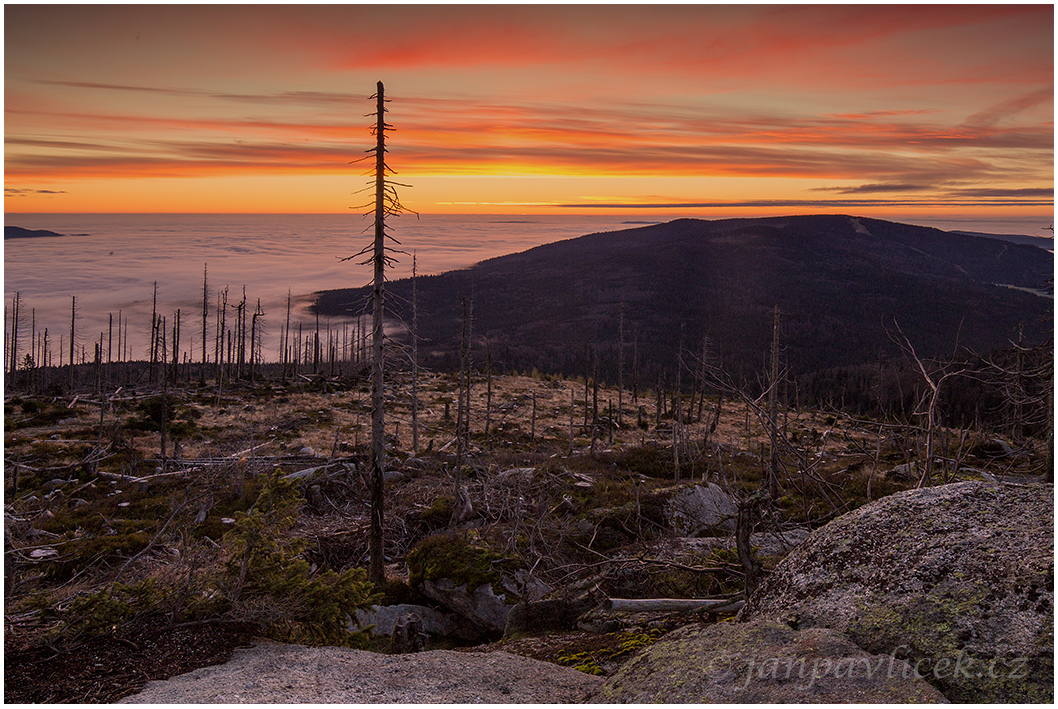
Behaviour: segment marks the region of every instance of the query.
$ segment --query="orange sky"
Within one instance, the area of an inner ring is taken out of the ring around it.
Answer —
[[[360,204],[365,163],[351,164],[371,146],[369,97],[377,80],[385,81],[392,125],[389,163],[412,188],[401,190],[402,201],[417,212],[576,213],[645,209],[717,216],[753,213],[853,212],[872,216],[928,214],[1051,215],[1053,203],[1053,9],[1052,5],[824,6],[593,5],[585,6],[305,6],[5,5],[5,212],[345,212]]]

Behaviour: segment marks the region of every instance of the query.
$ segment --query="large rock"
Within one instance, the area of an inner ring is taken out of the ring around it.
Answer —
[[[448,577],[435,580],[425,580],[417,587],[424,595],[448,608],[472,623],[481,630],[492,634],[505,632],[512,605],[507,603],[506,594],[496,594],[492,586],[486,582],[469,589],[467,583],[457,584]]]
[[[667,536],[610,553],[615,562],[600,585],[600,589],[609,596],[630,598],[655,597],[692,598],[716,593],[711,576],[682,567],[715,566],[717,562],[736,560],[736,540],[734,534],[717,537],[681,537]],[[809,529],[795,528],[783,531],[777,530],[752,534],[750,542],[759,559],[770,567],[774,567],[782,557],[808,537]],[[674,563],[660,565],[657,561]]]
[[[588,697],[587,702],[648,703],[900,703],[945,702],[944,697],[922,679],[916,677],[910,664],[888,655],[871,656],[834,631],[820,628],[797,631],[783,624],[769,621],[757,621],[748,623],[721,623],[709,626],[689,625],[674,631],[633,657]]]
[[[475,628],[488,635],[501,636],[504,632],[514,604],[538,601],[551,589],[532,577],[517,558],[492,549],[473,533],[444,533],[423,539],[408,556],[409,582],[427,597],[466,619]]]
[[[664,508],[666,520],[678,536],[687,537],[694,537],[709,533],[724,532],[731,532],[735,530],[738,508],[734,499],[714,483],[682,488],[666,501]]]
[[[437,650],[410,654],[382,654],[341,647],[308,647],[261,642],[254,647],[237,649],[229,662],[163,680],[150,681],[140,693],[122,699],[119,703],[176,704],[393,704],[560,704],[577,702],[600,683],[600,679],[569,668],[503,652],[475,653]]]
[[[392,636],[396,625],[401,618],[411,615],[419,616],[424,633],[440,637],[459,636],[462,629],[455,616],[425,606],[410,604],[398,604],[385,606],[373,605],[365,609],[355,609],[355,629],[368,629],[371,635],[380,636]]]
[[[776,619],[804,628],[823,627],[841,631],[866,652],[904,657],[952,702],[1053,702],[1053,577],[1054,563],[1053,486],[966,482],[897,493],[838,518],[819,530],[782,561],[751,598],[739,617],[743,619]]]
[[[688,564],[700,563],[703,557],[718,550],[723,550],[734,553],[737,547],[736,536],[732,535],[717,537],[665,537],[644,543],[644,554],[649,557],[677,561]],[[750,538],[750,543],[758,557],[765,559],[783,556],[805,541],[809,534],[809,529],[797,527],[784,530],[774,530],[753,533]]]

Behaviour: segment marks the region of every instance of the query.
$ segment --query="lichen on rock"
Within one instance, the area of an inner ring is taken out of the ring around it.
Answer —
[[[892,654],[912,662],[949,700],[963,702],[1053,702],[1053,572],[1054,566],[1053,485],[967,482],[897,493],[842,516],[812,534],[804,544],[785,559],[748,602],[739,618],[783,620],[800,628],[823,627],[838,630],[867,652]]]
[[[757,621],[745,623],[721,623],[707,626],[691,625],[673,631],[632,658],[590,695],[588,702],[651,703],[944,703],[944,697],[915,673],[906,661],[887,655],[872,655],[855,646],[838,632],[820,628],[797,631],[784,624],[772,621]]]

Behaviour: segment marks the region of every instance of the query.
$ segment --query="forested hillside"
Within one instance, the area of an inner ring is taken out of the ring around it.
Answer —
[[[843,216],[796,216],[775,218],[709,221],[689,219],[615,232],[593,234],[482,262],[468,269],[417,279],[418,328],[423,365],[440,368],[452,366],[460,337],[463,297],[470,303],[476,357],[483,358],[485,341],[496,366],[508,370],[537,370],[574,375],[587,373],[597,352],[601,377],[617,380],[619,351],[623,350],[623,373],[647,385],[672,374],[681,342],[685,363],[703,352],[737,378],[752,383],[765,368],[772,336],[774,307],[778,305],[783,362],[793,376],[896,358],[900,351],[893,339],[898,327],[923,357],[953,354],[958,346],[982,353],[1012,345],[1022,327],[1023,342],[1036,345],[1049,339],[1053,320],[1053,254],[1033,246],[872,219]],[[352,289],[319,293],[320,314],[360,313],[367,291]],[[410,325],[412,284],[408,278],[388,285],[394,315]]]

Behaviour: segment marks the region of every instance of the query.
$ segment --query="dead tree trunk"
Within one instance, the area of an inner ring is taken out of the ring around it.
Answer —
[[[170,365],[171,375],[175,384],[177,380],[179,361],[180,320],[181,318],[181,310],[177,309],[174,320],[172,350],[172,356]]]
[[[492,387],[492,368],[491,347],[488,339],[486,339],[486,402],[484,432],[487,439],[490,431],[491,423]]]
[[[246,288],[244,284],[243,289],[243,298],[238,306],[237,329],[237,355],[236,378],[241,379],[244,375],[244,368],[246,364],[246,357],[247,353],[246,344]]]
[[[778,421],[779,357],[779,340],[780,312],[777,304],[774,308],[773,325],[773,338],[771,352],[771,370],[769,394],[770,449],[770,461],[768,477],[768,488],[770,497],[773,501],[779,499],[779,486],[778,481],[780,464],[779,460],[778,439],[779,432]]]
[[[160,436],[160,458],[162,462],[162,472],[165,472],[166,462],[165,464],[167,440],[168,377],[165,368],[165,356],[166,350],[164,342],[165,332],[165,320],[163,316],[161,323],[159,334],[161,340],[160,351],[162,354],[162,360],[161,364],[162,372],[162,390],[161,413]]]
[[[153,281],[152,309],[152,323],[150,347],[150,356],[149,381],[153,384],[155,370],[157,351],[157,281]]]
[[[203,279],[202,323],[201,361],[202,365],[201,376],[204,381],[205,376],[205,366],[207,362],[208,315],[209,309],[208,299],[207,264],[204,262]]]
[[[383,528],[384,498],[383,480],[385,448],[384,437],[384,367],[383,363],[385,250],[384,238],[385,226],[385,125],[384,84],[379,80],[376,95],[376,116],[374,233],[372,256],[373,276],[372,306],[373,310],[372,333],[372,449],[371,510],[369,552],[369,579],[376,584],[384,584]]]
[[[569,445],[568,454],[572,456],[574,445],[574,421],[575,399],[575,394],[573,389],[571,387],[570,392],[569,426]]]
[[[910,341],[897,327],[902,339],[898,343],[916,367],[929,389],[927,396],[926,413],[927,418],[925,448],[922,473],[916,487],[920,488],[932,485],[932,472],[934,457],[935,436],[939,425],[939,406],[942,387],[948,378],[961,375],[967,372],[966,368],[949,369],[951,362],[933,366],[931,371],[919,357]]]
[[[291,298],[291,292],[288,287],[288,293],[286,313],[286,317],[281,339],[280,351],[281,367],[281,378],[285,383],[287,376],[287,371],[289,356],[290,343],[289,339],[290,335],[290,320]]]
[[[624,304],[622,301],[620,309],[618,352],[618,393],[617,416],[617,425],[620,427],[623,423],[623,419],[622,415],[623,405],[624,373],[624,324],[625,320],[624,315]]]
[[[75,346],[75,333],[76,311],[76,296],[71,296],[71,315],[70,338],[70,388],[73,389],[74,383],[74,368]]]
[[[596,447],[599,431],[598,390],[598,354],[597,350],[593,345],[592,350],[592,435],[590,451],[591,458],[594,458],[596,453]]]
[[[744,602],[730,598],[700,599],[681,599],[665,598],[637,599],[607,598],[601,603],[604,609],[617,612],[683,612],[699,610],[706,610],[714,612],[734,612],[741,608]]]
[[[412,331],[411,335],[412,343],[412,398],[411,407],[412,429],[412,452],[417,455],[419,451],[418,397],[418,346],[417,323],[417,266],[416,257],[413,253],[412,278]]]
[[[9,377],[13,380],[18,368],[17,352],[18,346],[19,311],[21,296],[20,292],[16,292],[13,297],[12,306],[12,320],[10,350]]]
[[[745,599],[749,599],[759,584],[762,570],[751,545],[751,536],[759,515],[759,510],[765,499],[764,494],[759,490],[740,503],[738,509],[736,532],[736,545],[737,553],[743,569],[745,584]]]
[[[462,331],[460,349],[460,361],[459,386],[456,427],[456,461],[454,469],[455,503],[449,525],[454,528],[465,518],[468,501],[463,490],[462,479],[462,470],[468,441],[469,393],[469,375],[468,308],[465,295],[462,300],[463,312]]]
[[[535,441],[536,424],[537,416],[537,397],[536,392],[532,392],[532,404],[531,427],[531,440]]]

